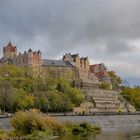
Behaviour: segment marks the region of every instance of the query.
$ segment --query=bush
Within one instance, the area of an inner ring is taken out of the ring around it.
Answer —
[[[83,134],[84,134],[88,132],[83,128],[78,125],[74,125],[76,126],[73,126],[72,130],[72,134],[76,135]]]
[[[86,122],[82,122],[84,123],[74,124],[67,124],[67,127],[71,128],[69,129],[69,133],[70,132],[75,135],[79,135],[80,134],[85,135],[91,132],[91,133],[95,133],[95,134],[100,132],[101,130],[99,127],[95,126],[92,125]]]
[[[26,112],[21,111],[16,113],[14,117],[12,118],[11,122],[14,128],[15,128],[15,132],[17,132],[19,134],[31,134],[34,130],[45,131],[46,127],[44,123],[44,120],[42,114],[38,111],[28,110],[30,111],[24,111]]]
[[[63,133],[64,131],[63,126],[64,128],[64,125],[56,120],[55,118],[51,117],[46,117],[44,121],[45,121],[46,128],[48,125],[53,131],[53,135],[58,135]]]
[[[15,129],[15,133],[18,135],[23,135],[32,134],[34,133],[35,135],[35,131],[39,131],[46,132],[50,134],[50,129],[51,131],[54,135],[57,134],[61,133],[63,126],[61,123],[57,122],[54,118],[50,117],[44,117],[42,113],[37,110],[30,110],[28,111],[23,111],[17,112],[13,118],[12,118],[11,122],[13,126]]]
[[[111,88],[110,84],[108,82],[104,81],[102,83],[101,81],[100,87],[101,89],[110,90]]]
[[[44,117],[42,113],[40,111],[36,110],[31,110],[27,111],[23,111],[17,112],[13,118],[12,117],[11,122],[14,128],[14,132],[11,133],[11,136],[22,136],[26,135],[29,138],[44,138],[51,135],[56,136],[61,135],[59,134],[69,133],[77,135],[80,134],[84,135],[88,133],[89,132],[97,133],[100,132],[100,128],[93,126],[86,122],[77,124],[73,123],[68,123],[63,124],[57,121],[55,118],[51,117]]]
[[[81,123],[78,125],[87,131],[88,134],[88,132],[92,132],[97,133],[101,131],[102,130],[98,127],[90,124],[86,122],[82,122],[84,123]]]

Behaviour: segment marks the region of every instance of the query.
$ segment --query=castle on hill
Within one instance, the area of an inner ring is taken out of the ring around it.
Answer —
[[[72,80],[74,84],[77,88],[87,89],[89,88],[93,89],[94,88],[98,88],[99,85],[101,81],[106,81],[110,83],[111,85],[111,79],[108,74],[105,66],[103,63],[99,64],[90,64],[88,57],[82,57],[81,58],[79,54],[74,54],[68,53],[64,54],[61,60],[46,59],[42,58],[42,54],[40,50],[36,51],[32,51],[32,49],[27,50],[29,51],[24,51],[24,53],[18,53],[17,48],[16,46],[12,45],[12,44],[10,41],[7,46],[3,48],[3,56],[0,60],[0,65],[9,64],[22,67],[31,67],[36,75],[39,75],[45,77],[51,75],[58,78],[61,77],[66,77]]]
[[[115,112],[120,108],[125,112],[129,111],[128,110],[132,112],[136,109],[131,105],[125,101],[121,102],[119,99],[119,91],[103,90],[99,88],[101,84],[102,81],[107,81],[110,85],[111,87],[112,83],[112,80],[108,74],[107,69],[103,63],[99,64],[90,64],[88,57],[82,57],[81,58],[79,54],[74,54],[68,53],[64,54],[61,60],[46,59],[42,58],[42,54],[40,50],[36,51],[32,51],[32,49],[27,50],[29,51],[24,51],[24,53],[17,52],[17,47],[13,45],[10,41],[7,46],[3,48],[3,56],[0,60],[0,66],[7,64],[14,65],[20,67],[27,67],[31,68],[33,72],[33,76],[38,76],[43,78],[47,78],[50,76],[55,78],[59,78],[63,77],[73,81],[73,85],[86,93],[85,95],[85,99],[86,99],[84,103],[80,105],[80,107],[74,109],[74,112],[80,112],[84,109],[87,112],[106,112],[104,111],[111,112]]]

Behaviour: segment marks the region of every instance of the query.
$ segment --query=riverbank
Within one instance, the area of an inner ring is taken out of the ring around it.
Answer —
[[[136,140],[140,139],[140,115],[114,115],[110,116],[110,115],[108,116],[57,116],[56,118],[61,121],[81,122],[84,121],[88,122],[97,126],[101,127],[102,131],[100,134],[93,136],[94,135],[89,135],[85,137],[79,137],[81,138],[74,136],[69,136],[56,139],[57,140],[72,140],[76,139],[85,140],[94,140],[92,139],[99,140],[119,140]]]
[[[1,127],[0,132],[0,139],[9,140],[12,138],[14,140],[18,140],[23,139],[21,140],[32,139],[40,139],[49,138],[55,136],[61,136],[69,134],[74,135],[86,135],[90,133],[97,134],[101,132],[101,131],[100,127],[98,127],[89,123],[82,121],[84,122],[74,122],[72,123],[61,121],[56,118],[50,116],[46,116],[38,110],[29,110],[25,111],[20,111],[16,113],[15,114],[12,118],[3,119],[0,123]],[[8,121],[8,125],[6,124]],[[11,126],[11,130],[10,128]]]
[[[140,131],[140,115],[114,115],[112,116],[57,116],[56,118],[61,121],[79,122],[87,122],[91,124],[93,124],[97,126],[101,127],[102,131],[116,131],[118,130],[127,131],[127,129],[132,130],[139,129]]]
[[[102,128],[102,131],[115,131],[119,129],[119,130],[122,129],[122,131],[127,131],[127,129],[139,129],[140,131],[140,115],[111,115],[113,116],[109,115],[111,116],[56,116],[55,118],[63,122],[65,121],[74,122],[88,122],[88,123],[96,125]],[[11,130],[12,128],[12,126],[10,124],[10,118],[0,118],[0,128],[6,130]]]

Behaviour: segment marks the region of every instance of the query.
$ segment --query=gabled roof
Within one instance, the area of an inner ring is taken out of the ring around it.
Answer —
[[[42,66],[53,66],[66,67],[74,67],[74,65],[67,61],[59,60],[45,59],[43,59],[42,64]]]

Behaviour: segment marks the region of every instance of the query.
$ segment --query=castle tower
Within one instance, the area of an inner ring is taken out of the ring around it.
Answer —
[[[10,41],[7,46],[3,48],[3,58],[5,58],[5,59],[13,57],[17,55],[17,49],[15,45],[14,47]]]
[[[42,64],[42,54],[40,50],[39,49],[37,53],[38,55],[38,63],[40,67]]]
[[[27,61],[29,66],[32,66],[33,64],[33,53],[32,49],[29,49],[28,52],[27,60],[28,59]]]
[[[89,77],[90,66],[89,62],[88,57],[80,57],[78,53],[76,54],[74,54],[66,53],[63,57],[62,59],[65,61],[69,61],[70,62],[75,63],[75,65],[77,69],[78,73],[79,71],[79,76],[81,80],[87,80]]]
[[[33,52],[30,48],[28,51],[28,65],[31,66],[36,67],[37,65],[37,67],[42,65],[42,55],[40,51],[37,51]]]

